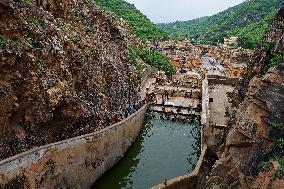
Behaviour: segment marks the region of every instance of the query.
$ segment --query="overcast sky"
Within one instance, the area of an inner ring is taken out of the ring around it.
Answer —
[[[133,4],[144,14],[154,22],[157,23],[167,22],[171,22],[179,20],[189,20],[200,17],[205,16],[209,16],[215,14],[228,8],[238,4],[246,0],[125,0],[128,2]]]

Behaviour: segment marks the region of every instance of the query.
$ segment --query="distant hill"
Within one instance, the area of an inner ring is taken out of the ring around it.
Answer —
[[[169,35],[152,22],[144,15],[138,10],[137,10],[135,6],[122,0],[96,0],[97,4],[103,9],[106,10],[113,12],[119,16],[120,17],[128,21],[131,27],[134,32],[139,38],[143,40],[158,39],[167,38]]]
[[[207,44],[215,44],[219,42],[223,42],[223,38],[227,36],[238,36],[240,39],[240,46],[247,48],[255,48],[261,40],[265,32],[269,28],[270,24],[274,17],[278,9],[280,8],[283,1],[281,0],[248,0],[238,5],[212,16],[208,17],[203,17],[198,19],[187,21],[180,21],[172,23],[166,24],[159,24],[165,31],[171,33],[171,35],[177,38],[188,38],[193,39],[197,42]]]

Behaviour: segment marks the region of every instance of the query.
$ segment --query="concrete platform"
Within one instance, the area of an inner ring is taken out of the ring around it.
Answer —
[[[190,104],[191,107],[197,107],[197,105],[201,103],[201,101],[197,99],[193,99],[181,97],[170,97],[168,101],[165,102],[168,104],[174,104],[174,106],[180,107],[184,107],[188,108]],[[157,100],[156,104],[162,104],[162,97],[161,95],[157,95]]]

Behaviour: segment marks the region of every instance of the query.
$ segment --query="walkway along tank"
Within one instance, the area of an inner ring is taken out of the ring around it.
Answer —
[[[0,188],[6,189],[11,188],[74,188],[89,189],[95,181],[123,157],[124,154],[129,148],[139,133],[143,124],[147,108],[147,104],[139,110],[126,119],[118,123],[97,132],[37,148],[15,156],[0,162]]]

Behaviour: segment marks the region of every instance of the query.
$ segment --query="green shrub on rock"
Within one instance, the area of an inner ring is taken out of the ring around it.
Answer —
[[[275,55],[274,56],[270,61],[269,64],[271,67],[278,65],[279,61],[284,58],[284,52],[279,52],[281,53],[278,53]]]
[[[129,48],[130,54],[134,55],[141,58],[144,62],[156,68],[165,72],[165,73],[170,75],[171,74],[175,73],[175,69],[170,63],[170,59],[165,55],[159,52],[150,49],[141,45],[130,45]]]

